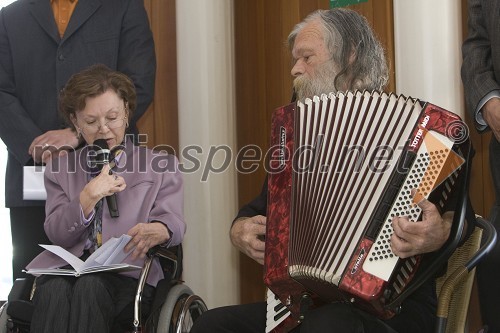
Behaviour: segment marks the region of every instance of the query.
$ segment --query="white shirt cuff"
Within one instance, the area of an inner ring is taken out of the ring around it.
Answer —
[[[84,226],[88,226],[92,221],[94,217],[95,213],[95,209],[94,208],[88,218],[85,217],[83,210],[83,209],[80,205],[81,219],[82,223]]]
[[[482,113],[482,109],[483,107],[490,99],[495,98],[500,98],[500,90],[493,90],[481,99],[475,112],[475,120],[478,125],[478,129],[483,130],[487,128],[488,127],[483,117]]]

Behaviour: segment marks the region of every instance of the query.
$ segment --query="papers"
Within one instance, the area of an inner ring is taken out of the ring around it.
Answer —
[[[118,238],[111,238],[97,250],[89,256],[85,262],[80,259],[61,247],[54,245],[40,245],[40,246],[62,258],[75,269],[64,269],[60,268],[50,269],[29,269],[26,273],[37,275],[45,274],[50,275],[69,275],[78,276],[95,272],[110,271],[121,271],[141,269],[141,267],[127,264],[122,262],[131,252],[124,252],[124,248],[131,238],[129,235],[123,235]]]
[[[46,200],[46,192],[44,184],[44,174],[45,166],[23,166],[23,200]]]

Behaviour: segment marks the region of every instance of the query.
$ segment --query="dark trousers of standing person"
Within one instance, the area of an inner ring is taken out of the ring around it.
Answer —
[[[33,299],[34,311],[31,323],[31,333],[52,333],[56,332],[89,333],[125,332],[131,330],[133,321],[133,304],[138,280],[114,273],[91,273],[79,277],[55,276],[42,276],[36,279],[36,287]],[[155,289],[147,284],[142,293],[141,312],[144,320],[149,313]]]
[[[10,208],[11,231],[13,250],[12,266],[13,270],[13,280],[27,276],[22,271],[37,255],[44,250],[38,244],[51,244],[44,231],[45,211],[45,206],[28,206],[26,207],[14,207]]]
[[[477,268],[477,279],[480,304],[482,319],[483,323],[488,327],[488,332],[493,333],[500,332],[500,313],[499,309],[500,285],[500,241],[497,242],[493,249],[483,260]],[[491,172],[495,186],[496,196],[496,202],[490,213],[489,219],[494,225],[499,237],[500,235],[500,170],[499,166],[500,162],[500,144],[493,136],[489,148]]]

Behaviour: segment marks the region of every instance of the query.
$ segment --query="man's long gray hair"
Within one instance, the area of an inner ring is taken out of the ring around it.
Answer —
[[[306,24],[312,21],[319,20],[324,30],[325,43],[339,71],[334,80],[334,85],[337,90],[382,90],[388,82],[388,68],[383,47],[375,36],[365,17],[352,10],[341,8],[326,10],[318,10],[310,14],[300,23],[296,25],[288,37],[288,46],[292,49],[297,35]]]

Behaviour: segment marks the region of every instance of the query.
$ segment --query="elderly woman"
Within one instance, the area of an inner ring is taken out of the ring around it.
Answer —
[[[45,186],[47,191],[45,231],[53,244],[60,246],[84,260],[97,247],[112,237],[128,234],[132,237],[124,251],[131,251],[124,262],[142,267],[147,251],[154,245],[173,246],[181,243],[185,230],[183,218],[183,188],[181,175],[177,168],[177,159],[173,156],[156,153],[146,148],[134,146],[125,134],[128,123],[136,105],[136,94],[132,81],[126,76],[101,65],[95,65],[71,77],[60,96],[60,111],[84,142],[84,147],[52,161],[47,164],[45,175]],[[43,275],[37,278],[33,300],[35,307],[30,332],[119,332],[124,328],[117,318],[121,318],[125,309],[133,302],[139,270],[118,273],[104,272],[74,277]],[[89,168],[88,161],[93,144],[98,139],[105,140],[111,151],[112,160],[98,172]],[[46,251],[35,258],[26,268],[53,268],[68,265],[61,258]],[[151,301],[156,283],[164,277],[159,263],[155,262],[151,268],[143,298],[145,302]],[[116,195],[120,216],[112,218],[105,196]]]

